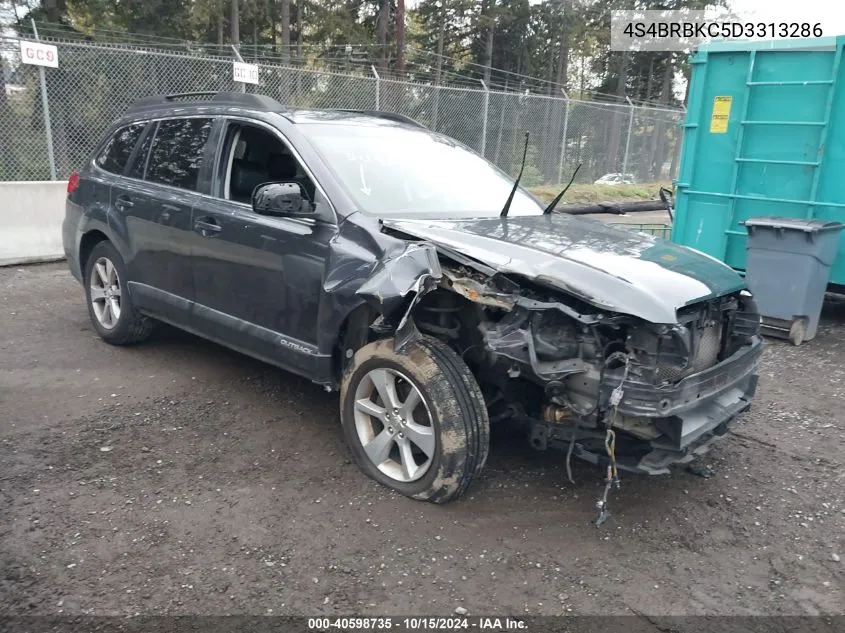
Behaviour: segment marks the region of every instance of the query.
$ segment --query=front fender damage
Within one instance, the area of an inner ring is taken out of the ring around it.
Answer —
[[[419,334],[410,312],[423,296],[438,286],[443,274],[435,247],[427,242],[408,243],[404,249],[395,256],[381,260],[369,277],[355,293],[382,316],[372,326],[378,330],[392,330],[394,334],[394,346],[397,351],[409,342],[417,338]]]

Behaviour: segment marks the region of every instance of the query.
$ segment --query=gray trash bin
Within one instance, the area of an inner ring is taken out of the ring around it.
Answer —
[[[747,284],[754,297],[763,318],[762,328],[765,334],[786,338],[796,345],[815,336],[831,268],[837,254],[840,231],[845,225],[834,221],[773,217],[755,217],[742,223],[748,230],[746,276]]]

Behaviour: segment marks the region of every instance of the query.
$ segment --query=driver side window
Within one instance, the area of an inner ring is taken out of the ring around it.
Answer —
[[[226,138],[219,168],[218,195],[225,199],[250,204],[253,191],[258,185],[270,182],[295,182],[299,184],[305,197],[314,203],[315,185],[305,172],[297,159],[277,136],[259,126],[232,122],[227,127]]]

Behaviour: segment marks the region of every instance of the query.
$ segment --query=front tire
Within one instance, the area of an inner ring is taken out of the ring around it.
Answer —
[[[154,323],[151,319],[142,315],[136,310],[126,284],[127,277],[124,264],[120,255],[110,242],[102,241],[95,245],[85,265],[84,284],[89,314],[94,329],[103,340],[114,345],[125,345],[140,342],[149,336]]]
[[[424,336],[395,352],[393,339],[382,340],[366,345],[358,351],[343,378],[341,386],[341,421],[348,444],[357,464],[367,475],[404,495],[420,500],[442,503],[458,498],[482,470],[489,451],[489,422],[482,394],[468,367],[452,349],[436,339]]]

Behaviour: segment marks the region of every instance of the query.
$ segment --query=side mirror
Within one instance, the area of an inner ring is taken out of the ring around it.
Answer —
[[[313,213],[313,207],[310,201],[304,196],[300,184],[292,182],[268,183],[257,186],[253,192],[252,199],[252,205],[254,212],[261,215],[276,216],[306,216]]]

